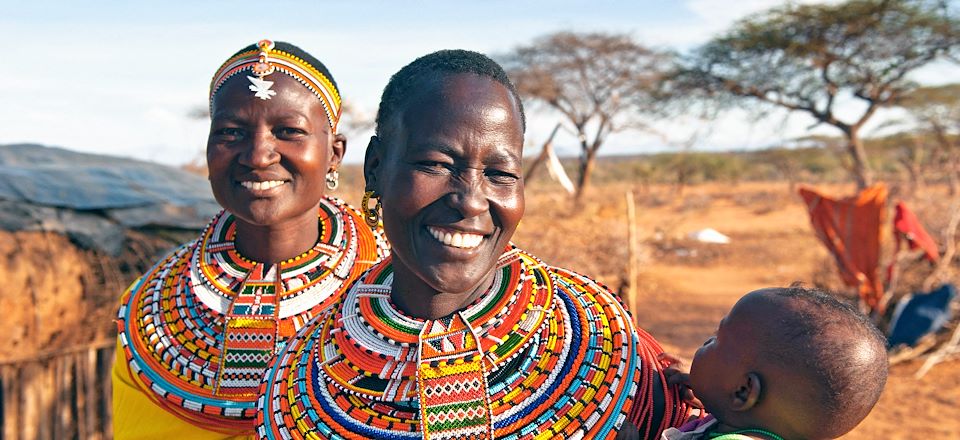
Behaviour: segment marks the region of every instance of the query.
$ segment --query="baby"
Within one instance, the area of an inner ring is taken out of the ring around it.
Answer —
[[[855,309],[820,291],[799,287],[763,289],[751,292],[740,299],[719,325],[717,332],[697,351],[687,375],[674,365],[667,369],[670,383],[688,386],[710,416],[664,432],[662,440],[736,439],[833,439],[847,433],[866,417],[880,397],[887,377],[888,365],[884,337],[869,320]]]

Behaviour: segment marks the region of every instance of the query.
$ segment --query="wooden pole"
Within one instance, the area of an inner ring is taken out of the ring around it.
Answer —
[[[54,424],[57,420],[56,413],[55,398],[56,376],[55,366],[57,359],[40,364],[42,383],[38,390],[37,396],[41,402],[40,407],[40,418],[41,422],[38,438],[45,440],[54,440],[56,433],[54,430]]]
[[[3,438],[11,440],[19,440],[19,431],[18,427],[22,419],[21,402],[20,396],[22,393],[22,382],[20,379],[20,369],[12,366],[0,366],[3,376]]]
[[[98,359],[98,369],[100,370],[101,386],[105,396],[112,396],[112,368],[115,352],[115,345],[112,345],[97,351]],[[107,438],[110,438],[113,431],[112,421],[113,415],[112,411],[113,407],[111,403],[113,399],[109,398],[100,400],[103,404],[102,431]]]
[[[637,313],[637,303],[639,294],[637,285],[638,281],[638,249],[636,223],[636,212],[634,200],[634,192],[631,190],[626,193],[627,216],[628,236],[628,246],[627,273],[628,275],[627,306],[636,319]]]
[[[71,354],[60,358],[58,361],[60,370],[57,387],[57,399],[60,433],[63,436],[58,438],[74,438],[77,433],[77,427],[75,422],[74,411],[76,400],[73,394],[72,384],[75,382],[74,368],[75,364],[76,354]]]
[[[84,353],[85,359],[84,372],[82,380],[84,387],[84,395],[83,400],[85,409],[84,413],[86,427],[88,434],[85,439],[99,438],[99,433],[103,431],[102,424],[98,425],[99,413],[97,402],[97,398],[100,389],[96,386],[97,348],[90,348]],[[106,398],[112,398],[108,394]]]
[[[86,385],[85,381],[86,375],[86,353],[81,352],[76,354],[75,375],[74,387],[75,391],[77,412],[76,416],[77,428],[77,432],[80,439],[86,439],[90,438],[90,432],[88,428],[88,421],[86,401]]]
[[[62,356],[52,360],[48,366],[48,370],[52,371],[52,404],[49,410],[52,414],[52,433],[51,438],[60,439],[66,437],[65,426],[63,414],[63,407],[65,404],[62,393],[64,383],[63,372],[64,368]]]

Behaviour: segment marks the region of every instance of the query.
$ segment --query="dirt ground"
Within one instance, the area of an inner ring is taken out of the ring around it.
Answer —
[[[732,186],[716,184],[688,188],[680,195],[671,187],[636,188],[614,184],[594,189],[581,209],[574,210],[565,197],[544,182],[533,182],[527,189],[527,211],[514,242],[553,264],[568,267],[596,278],[618,291],[626,288],[627,225],[625,192],[636,191],[638,237],[642,244],[640,250],[639,297],[634,311],[637,321],[669,351],[688,358],[714,330],[719,321],[742,294],[761,287],[790,285],[793,281],[840,283],[824,247],[816,240],[800,198],[789,191],[786,183],[744,183]],[[960,407],[960,360],[940,364],[920,380],[913,377],[921,362],[894,365],[881,400],[865,421],[844,439],[905,439],[960,438],[960,420],[956,416]],[[705,245],[686,238],[689,232],[710,227],[731,237],[728,245]],[[827,188],[834,194],[850,194],[852,187]]]

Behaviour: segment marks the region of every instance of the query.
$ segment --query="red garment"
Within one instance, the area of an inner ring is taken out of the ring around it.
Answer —
[[[813,190],[805,187],[799,188],[799,193],[806,202],[812,225],[820,239],[834,256],[842,278],[846,285],[857,288],[861,298],[871,309],[881,313],[883,307],[880,303],[883,293],[883,287],[878,273],[884,209],[888,191],[884,184],[878,184],[862,190],[857,196],[837,200],[824,196]]]
[[[919,221],[913,212],[907,208],[903,202],[898,202],[895,209],[894,228],[896,243],[896,252],[900,251],[902,241],[906,241],[911,250],[922,249],[927,259],[931,262],[936,262],[939,258],[939,250],[937,244],[930,236]]]

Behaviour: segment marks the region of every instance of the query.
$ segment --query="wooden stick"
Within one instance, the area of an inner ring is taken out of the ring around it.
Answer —
[[[48,391],[52,397],[52,401],[48,410],[51,414],[52,435],[51,438],[60,439],[66,437],[65,426],[63,415],[63,407],[67,402],[63,401],[62,391],[64,383],[63,372],[64,368],[63,361],[63,357],[59,357],[52,360],[47,367],[48,371],[52,373],[52,386]]]
[[[916,359],[921,357],[931,349],[936,346],[936,338],[932,335],[928,335],[917,342],[915,346],[912,347],[904,345],[889,354],[888,360],[890,365],[894,365],[900,363]]]
[[[84,395],[85,417],[88,432],[88,436],[83,438],[99,438],[104,429],[105,424],[101,424],[98,428],[98,417],[99,411],[97,402],[100,389],[96,386],[97,348],[89,348],[84,354],[85,360],[84,364],[82,381],[84,385]],[[105,394],[108,399],[113,398],[109,394]]]
[[[77,432],[80,439],[87,439],[91,437],[91,432],[88,421],[86,395],[87,395],[85,379],[86,377],[86,353],[81,352],[76,355],[77,356],[74,386],[75,392],[77,413],[76,417],[77,425]]]
[[[98,366],[102,383],[101,388],[106,396],[112,396],[112,368],[115,352],[115,344],[103,349],[97,351],[98,358]],[[112,421],[113,415],[112,411],[113,407],[108,399],[103,406],[104,409],[102,418],[103,422],[102,429],[106,438],[111,438],[113,430]]]
[[[940,346],[940,348],[927,359],[915,375],[917,379],[921,378],[934,366],[946,358],[950,354],[960,346],[960,324],[958,324],[949,340]]]
[[[627,217],[628,235],[628,250],[627,269],[628,277],[627,302],[629,308],[635,318],[638,316],[638,304],[639,290],[637,285],[638,281],[638,253],[636,219],[636,212],[634,198],[634,192],[631,190],[626,192]]]
[[[2,370],[3,390],[3,417],[4,423],[2,435],[4,439],[19,440],[19,432],[18,427],[20,424],[22,414],[20,396],[22,392],[22,383],[20,379],[20,371],[16,368],[0,366],[0,370]]]

